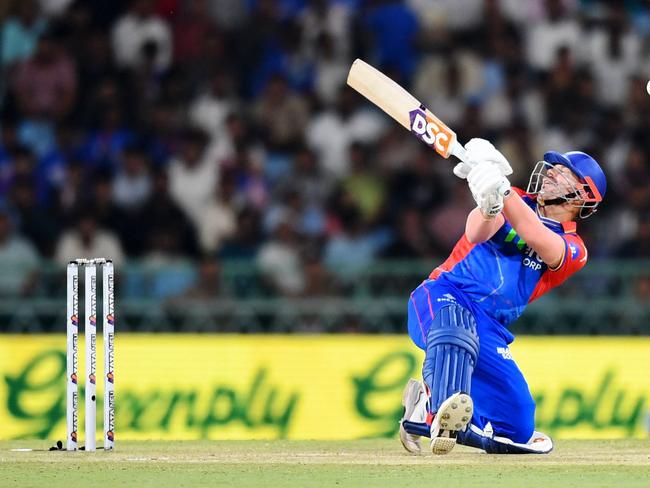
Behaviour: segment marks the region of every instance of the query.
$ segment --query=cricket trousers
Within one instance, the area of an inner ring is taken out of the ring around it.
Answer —
[[[471,389],[470,394],[474,403],[474,413],[471,424],[483,429],[490,423],[495,436],[506,437],[517,443],[526,443],[531,437],[534,431],[535,404],[526,381],[509,351],[509,345],[515,337],[504,327],[465,297],[459,290],[447,283],[443,284],[434,280],[425,280],[410,296],[408,304],[408,329],[410,337],[419,348],[426,351],[426,342],[429,329],[435,317],[442,308],[454,304],[466,308],[472,315],[476,322],[479,341],[479,353],[471,379]]]

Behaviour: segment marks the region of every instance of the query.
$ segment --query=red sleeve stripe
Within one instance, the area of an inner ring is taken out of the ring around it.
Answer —
[[[572,275],[581,269],[585,265],[587,258],[587,251],[581,238],[574,234],[563,235],[565,243],[565,249],[563,259],[561,263],[555,270],[547,269],[538,282],[529,299],[529,303],[535,300],[553,288],[558,286],[568,279]],[[578,251],[575,256],[572,251],[571,243]]]

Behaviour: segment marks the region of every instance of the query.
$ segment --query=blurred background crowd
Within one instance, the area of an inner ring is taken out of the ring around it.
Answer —
[[[513,183],[525,188],[530,170],[546,150],[585,150],[599,160],[608,175],[608,195],[598,214],[578,226],[593,259],[614,259],[619,271],[631,260],[626,294],[642,301],[650,298],[650,268],[633,264],[650,257],[650,98],[645,88],[650,75],[650,1],[502,0],[7,0],[0,3],[0,270],[0,297],[52,297],[62,293],[61,268],[71,258],[86,256],[112,257],[122,278],[119,289],[122,298],[168,304],[184,300],[274,297],[295,298],[293,308],[311,297],[382,296],[382,286],[393,284],[396,324],[403,322],[405,296],[445,257],[463,232],[465,217],[474,204],[464,182],[454,177],[449,164],[344,85],[348,69],[356,57],[364,58],[407,88],[459,133],[462,142],[478,136],[492,140],[514,166]],[[579,291],[607,295],[622,284],[593,279]],[[16,302],[5,302],[0,315],[15,314]],[[355,329],[354,311],[346,315],[346,326]],[[341,307],[320,299],[319,307]],[[648,331],[635,321],[632,332]],[[328,329],[319,321],[311,330]],[[252,300],[249,310],[264,306]]]

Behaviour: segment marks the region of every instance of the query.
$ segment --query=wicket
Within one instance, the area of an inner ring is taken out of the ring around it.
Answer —
[[[94,259],[77,259],[70,262],[67,268],[67,351],[66,362],[67,380],[66,397],[67,450],[77,450],[78,435],[78,345],[79,301],[79,283],[78,268],[83,265],[85,273],[85,364],[86,368],[85,395],[85,451],[96,451],[96,340],[97,286],[96,265],[102,265],[103,306],[104,385],[104,414],[103,418],[104,438],[104,450],[112,450],[114,445],[115,414],[114,389],[114,269],[112,261],[101,258]]]

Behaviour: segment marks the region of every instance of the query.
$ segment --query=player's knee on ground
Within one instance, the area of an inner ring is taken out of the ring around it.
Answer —
[[[479,341],[475,319],[467,309],[457,304],[452,304],[440,309],[432,322],[427,335],[425,360],[423,367],[423,377],[431,392],[431,411],[435,412],[443,401],[454,393],[463,391],[470,394],[471,378],[479,352]]]
[[[531,397],[530,401],[515,402],[511,407],[512,414],[506,422],[493,422],[494,435],[507,438],[514,442],[523,444],[527,443],[533,434],[535,429],[534,421],[535,405]]]

